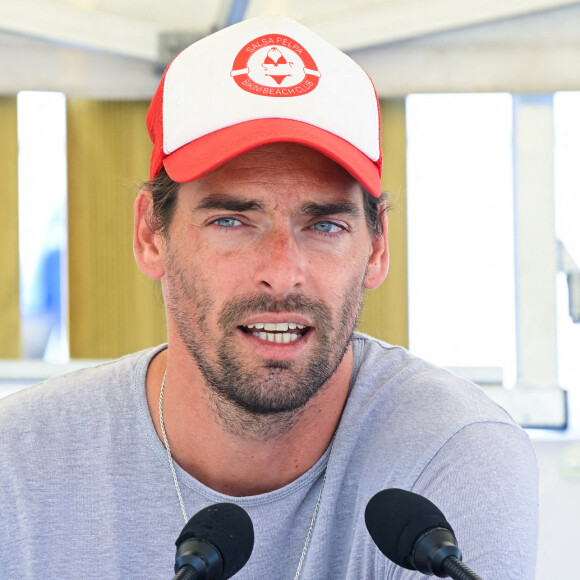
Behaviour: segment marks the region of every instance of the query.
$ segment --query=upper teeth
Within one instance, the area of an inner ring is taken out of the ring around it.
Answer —
[[[290,322],[292,323],[261,323],[249,324],[245,326],[250,329],[254,328],[259,329],[263,329],[266,331],[280,331],[285,332],[289,330],[297,329],[301,330],[307,328],[303,325],[299,324]]]

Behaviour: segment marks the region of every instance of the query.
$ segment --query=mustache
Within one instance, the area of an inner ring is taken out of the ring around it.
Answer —
[[[282,299],[277,300],[268,295],[260,294],[261,295],[244,296],[233,299],[224,307],[219,317],[220,327],[225,330],[239,324],[240,319],[251,314],[268,312],[272,313],[285,312],[294,312],[307,316],[318,324],[324,321],[331,322],[331,310],[322,302],[304,296],[300,294],[292,294]]]

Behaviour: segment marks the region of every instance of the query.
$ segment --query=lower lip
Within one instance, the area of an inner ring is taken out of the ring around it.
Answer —
[[[287,343],[279,343],[266,341],[247,333],[240,329],[237,329],[238,334],[242,337],[255,353],[262,358],[266,359],[291,360],[299,356],[309,342],[313,333],[313,329],[311,327],[307,332],[295,341]]]

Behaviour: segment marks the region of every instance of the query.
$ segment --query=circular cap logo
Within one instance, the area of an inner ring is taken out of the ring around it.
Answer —
[[[321,76],[313,59],[304,47],[289,37],[281,35],[272,34],[259,37],[246,44],[240,51],[234,61],[231,75],[239,87],[250,93],[270,97],[292,97],[307,94],[315,89]]]

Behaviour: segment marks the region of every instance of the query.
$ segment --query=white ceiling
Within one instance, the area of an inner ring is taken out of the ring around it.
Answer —
[[[168,38],[179,44],[206,35],[237,19],[236,10],[243,9],[245,18],[268,13],[286,14],[302,22],[353,56],[372,75],[380,95],[397,95],[415,91],[487,90],[535,91],[580,88],[580,2],[565,0],[202,0],[0,0],[0,94],[12,94],[23,89],[64,91],[70,95],[109,98],[150,98],[158,82],[160,70],[169,57],[163,51]]]

